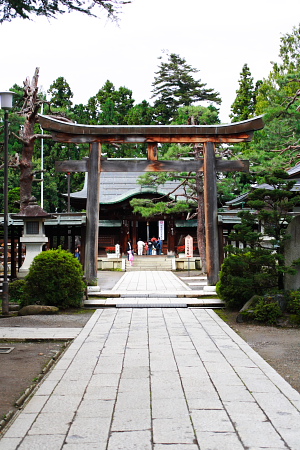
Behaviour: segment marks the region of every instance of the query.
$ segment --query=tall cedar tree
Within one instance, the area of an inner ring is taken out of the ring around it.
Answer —
[[[70,87],[68,83],[64,77],[58,77],[51,85],[48,91],[51,97],[50,102],[52,107],[59,108],[69,108],[72,106],[72,102],[73,94]]]
[[[157,72],[153,83],[152,98],[155,99],[154,104],[157,114],[157,122],[163,124],[169,124],[175,117],[177,112],[180,107],[186,107],[202,101],[208,101],[220,104],[221,100],[218,92],[206,87],[206,84],[201,82],[201,79],[195,79],[193,75],[200,71],[187,64],[186,60],[175,53],[168,54],[167,62],[162,61]]]
[[[246,120],[255,115],[256,94],[256,90],[253,83],[253,78],[251,74],[250,70],[247,64],[244,65],[240,74],[239,87],[236,91],[237,95],[234,102],[231,107],[232,112],[230,115],[232,122],[236,122]]]

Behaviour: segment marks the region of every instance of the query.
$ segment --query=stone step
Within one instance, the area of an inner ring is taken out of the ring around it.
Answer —
[[[164,270],[171,271],[172,269],[172,262],[171,260],[169,261],[151,261],[147,262],[143,261],[134,261],[132,267],[128,261],[126,261],[126,271],[146,271],[144,270],[151,271],[155,271],[159,270],[163,271]]]
[[[204,292],[203,289],[199,290],[188,290],[178,291],[172,290],[164,292],[150,291],[141,291],[115,290],[117,291],[103,289],[98,291],[88,292],[89,299],[106,299],[109,297],[113,297],[115,298],[122,297],[126,298],[131,297],[144,297],[153,298],[158,297],[163,298],[167,297],[188,298],[215,297],[217,292],[213,291],[208,291]]]
[[[117,303],[115,308],[187,308],[187,304],[183,303],[124,303]]]
[[[181,307],[185,308],[189,307],[206,308],[220,308],[224,307],[224,303],[219,299],[211,299],[207,298],[203,299],[194,297],[187,297],[183,298],[175,297],[168,297],[157,296],[152,298],[147,296],[141,297],[136,294],[126,298],[122,296],[118,298],[112,297],[87,300],[84,303],[85,307],[96,308],[114,307],[119,308],[172,308],[170,307],[177,308]]]

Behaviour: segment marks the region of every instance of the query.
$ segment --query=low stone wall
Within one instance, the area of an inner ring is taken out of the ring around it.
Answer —
[[[202,266],[200,257],[189,257],[191,258],[183,257],[175,258],[176,270],[201,270]]]
[[[124,270],[125,272],[125,259],[123,258],[119,258],[113,257],[115,258],[109,257],[110,258],[104,257],[98,257],[98,270]]]
[[[125,256],[124,258],[109,257],[103,256],[105,257],[98,257],[98,270],[121,270],[125,271],[125,266],[126,260]],[[172,270],[201,270],[202,266],[200,257],[194,257],[190,258],[184,257],[174,258],[174,262]]]

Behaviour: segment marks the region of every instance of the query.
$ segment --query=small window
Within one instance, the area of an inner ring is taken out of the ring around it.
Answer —
[[[39,222],[35,221],[28,221],[26,225],[27,234],[39,234]]]

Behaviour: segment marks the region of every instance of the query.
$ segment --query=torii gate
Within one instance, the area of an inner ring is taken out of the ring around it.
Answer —
[[[215,143],[235,143],[251,141],[255,130],[263,129],[264,125],[262,115],[245,121],[222,125],[150,125],[88,125],[71,123],[48,116],[39,115],[39,123],[44,130],[50,131],[54,141],[64,143],[90,143],[90,157],[80,161],[61,161],[56,163],[56,170],[64,172],[73,172],[88,171],[88,185],[86,215],[87,220],[86,227],[85,275],[89,285],[97,284],[98,229],[100,188],[100,172],[149,172],[172,171],[177,172],[204,171],[204,202],[206,237],[206,252],[208,285],[216,285],[220,268],[217,217],[217,191],[216,172],[241,171],[249,171],[249,161],[237,160],[228,161],[215,157]],[[148,143],[148,159],[144,161],[108,161],[101,157],[102,143]],[[158,161],[157,143],[178,143],[185,144],[204,143],[203,159],[188,161]]]

